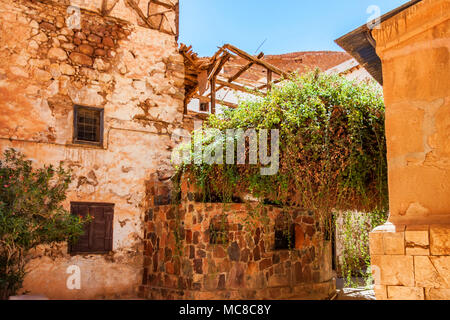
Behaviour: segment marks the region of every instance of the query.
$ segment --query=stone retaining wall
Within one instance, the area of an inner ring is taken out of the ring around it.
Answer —
[[[311,213],[300,210],[290,209],[286,210],[272,206],[258,206],[254,204],[207,204],[187,201],[179,205],[155,206],[148,210],[145,220],[144,261],[143,283],[139,291],[140,297],[151,299],[253,299],[326,298],[335,291],[335,283],[332,279],[331,260],[331,243],[324,241],[318,224]],[[288,217],[295,227],[295,247],[290,250],[274,250],[274,236],[275,223],[284,217]],[[228,241],[224,244],[211,244],[211,221],[216,225],[218,220],[223,227],[219,230],[225,231]]]

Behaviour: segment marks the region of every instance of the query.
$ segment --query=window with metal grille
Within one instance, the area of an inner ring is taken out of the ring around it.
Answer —
[[[92,220],[84,226],[84,234],[79,237],[76,242],[70,245],[69,250],[71,254],[87,254],[85,253],[98,254],[107,253],[112,251],[113,237],[113,228],[114,204],[94,203],[89,203],[71,202],[71,214],[85,218],[89,216]]]
[[[274,249],[277,250],[290,250],[295,248],[295,225],[290,222],[288,218],[282,216],[277,219],[276,218],[274,234],[275,238]]]
[[[224,215],[220,215],[222,216],[217,216],[210,220],[209,234],[210,244],[215,244],[224,245],[228,243],[228,240],[229,226],[227,217]]]
[[[103,109],[74,105],[74,143],[89,144],[102,146],[103,142]]]
[[[207,102],[202,102],[201,101],[199,110],[203,112],[205,112],[209,111],[209,103]]]

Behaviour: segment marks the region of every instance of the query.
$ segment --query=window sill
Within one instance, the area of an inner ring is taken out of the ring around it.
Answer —
[[[88,144],[90,143],[73,142],[75,143],[67,143],[66,146],[69,147],[84,148],[95,149],[102,150],[106,150],[106,148],[102,145]]]
[[[112,251],[108,251],[104,252],[69,252],[70,256],[79,256],[83,257],[92,256],[102,256],[108,255],[112,253]]]

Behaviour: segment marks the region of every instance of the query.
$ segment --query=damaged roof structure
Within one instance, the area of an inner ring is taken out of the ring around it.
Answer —
[[[266,95],[271,86],[289,77],[290,73],[283,70],[263,60],[264,55],[261,51],[256,57],[230,44],[224,44],[211,58],[200,58],[192,51],[192,47],[181,44],[179,52],[185,58],[185,100],[184,111],[186,115],[188,111],[187,107],[190,101],[195,98],[211,103],[209,113],[216,114],[216,103],[231,108],[237,108],[236,104],[217,99],[216,92],[224,88],[252,94],[256,96],[262,96]],[[264,84],[247,86],[237,82],[243,74],[255,67],[264,68],[266,71],[266,80]],[[237,72],[227,77],[219,75],[226,68],[232,58],[240,58],[245,60],[246,64],[239,68]]]

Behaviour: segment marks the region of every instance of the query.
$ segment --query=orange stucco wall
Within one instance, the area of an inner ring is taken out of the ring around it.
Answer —
[[[374,230],[370,236],[370,250],[376,297],[381,300],[421,300],[450,299],[450,72],[450,0],[423,0],[381,24],[380,28],[372,31],[377,47],[377,52],[382,61],[386,110],[386,131],[388,154],[390,212],[390,222]]]
[[[382,60],[386,109],[386,129],[388,153],[390,206],[390,221],[400,223],[414,223],[450,221],[450,62],[450,0],[425,0],[381,24],[381,28],[372,31],[377,44],[377,52]]]
[[[183,119],[184,81],[184,60],[179,53],[175,36],[144,27],[139,22],[139,16],[122,1],[117,2],[107,18],[99,14],[102,1],[71,1],[81,6],[80,29],[68,27],[69,14],[64,1],[1,0],[0,5],[0,155],[7,147],[19,150],[37,166],[61,163],[74,171],[64,207],[70,209],[70,201],[115,203],[113,230],[113,252],[103,255],[68,255],[66,243],[39,247],[30,254],[23,290],[35,294],[43,294],[52,299],[82,299],[135,297],[142,281],[143,249],[143,220],[146,209],[146,185],[153,180],[166,181],[173,170],[170,163],[171,149],[175,146],[171,134],[181,126]],[[89,147],[73,144],[73,104],[104,109],[104,142],[102,147]],[[81,287],[74,289],[67,286],[68,266],[79,266]],[[140,1],[142,6],[149,1]]]

